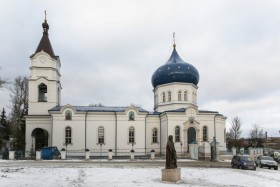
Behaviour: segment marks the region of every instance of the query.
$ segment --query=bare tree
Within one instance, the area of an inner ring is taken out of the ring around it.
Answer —
[[[15,145],[19,148],[24,149],[25,145],[25,123],[24,116],[27,115],[28,111],[28,78],[26,77],[19,76],[17,77],[16,77],[12,85],[9,89],[10,93],[10,101],[12,105],[11,108],[10,118],[11,132],[15,138]]]
[[[0,88],[4,87],[2,86],[7,82],[2,78],[0,77]],[[1,66],[0,68],[1,70]]]
[[[253,124],[252,127],[252,129],[250,131],[251,145],[254,146],[258,146],[256,147],[262,146],[263,140],[263,139],[265,136],[263,129],[258,125],[257,124]]]
[[[237,116],[233,118],[232,121],[230,131],[231,140],[232,139],[236,140],[239,139],[242,132],[241,127],[241,119]]]

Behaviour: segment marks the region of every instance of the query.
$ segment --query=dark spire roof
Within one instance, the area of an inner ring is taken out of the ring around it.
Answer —
[[[166,63],[158,68],[154,73],[152,77],[152,84],[155,89],[158,85],[160,85],[174,82],[191,83],[197,85],[199,81],[199,74],[196,68],[192,65],[188,63],[187,63],[181,59],[176,50],[176,45],[174,41],[173,47],[173,51],[170,57]]]
[[[50,42],[48,35],[49,26],[46,19],[46,16],[43,24],[42,22],[43,31],[43,35],[39,44],[34,54],[30,56],[32,57],[37,53],[42,51],[42,50],[47,53],[53,58],[57,59],[59,57],[55,55]]]

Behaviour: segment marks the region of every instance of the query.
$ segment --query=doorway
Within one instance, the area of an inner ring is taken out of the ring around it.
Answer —
[[[35,150],[41,149],[43,147],[48,147],[48,132],[45,130],[41,128],[37,128],[32,131],[32,135],[31,135],[35,140]]]
[[[195,141],[196,141],[196,131],[194,127],[190,127],[188,130],[187,134],[188,140],[188,142],[186,143],[190,144]]]

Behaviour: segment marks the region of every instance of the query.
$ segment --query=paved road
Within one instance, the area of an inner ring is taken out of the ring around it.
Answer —
[[[90,161],[82,160],[49,160],[51,161],[45,160],[38,161],[34,160],[17,160],[13,161],[7,160],[6,161],[0,160],[0,167],[22,167],[55,168],[76,168],[99,167],[143,167],[141,168],[150,167],[164,167],[165,165],[165,160],[136,160],[132,161],[128,160],[110,160],[112,161],[104,160],[88,160]],[[182,160],[178,160],[178,164],[177,162],[178,167],[193,167],[216,168],[229,168],[231,163],[227,162],[216,162],[204,161]]]

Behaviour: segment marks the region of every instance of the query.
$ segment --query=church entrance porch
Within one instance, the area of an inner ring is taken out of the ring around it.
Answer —
[[[200,128],[200,123],[193,118],[191,117],[184,124],[183,122],[184,132],[184,139],[183,137],[184,143],[184,151],[187,153],[189,153],[189,144],[190,144],[195,141],[198,144],[200,144],[200,131],[199,126]]]
[[[48,132],[45,130],[41,128],[37,128],[33,130],[31,135],[32,137],[32,149],[35,148],[35,151],[36,150],[41,149],[43,147],[47,147],[48,145]],[[35,143],[35,147],[34,146]]]
[[[190,127],[188,130],[187,134],[187,138],[188,138],[187,144],[191,144],[192,142],[196,141],[196,131],[194,127]]]

